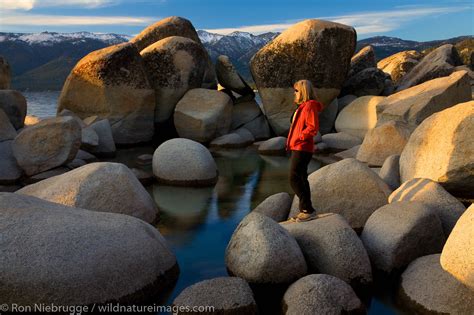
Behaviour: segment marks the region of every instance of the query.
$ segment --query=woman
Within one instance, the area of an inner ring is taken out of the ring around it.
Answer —
[[[294,101],[297,107],[291,119],[291,124],[287,140],[286,149],[291,150],[290,165],[290,184],[295,193],[299,198],[299,214],[292,219],[301,222],[308,221],[316,218],[316,212],[312,205],[310,187],[307,178],[307,171],[308,165],[311,160],[314,150],[314,137],[317,133],[319,129],[319,124],[318,113],[324,109],[323,104],[315,100],[314,88],[309,80],[300,80],[294,84],[294,92],[295,94]]]

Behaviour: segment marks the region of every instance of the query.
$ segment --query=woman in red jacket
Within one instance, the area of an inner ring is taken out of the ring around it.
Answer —
[[[287,140],[286,149],[291,150],[290,165],[290,184],[295,193],[299,198],[299,214],[293,219],[299,222],[308,221],[316,217],[316,212],[312,205],[310,188],[308,180],[307,168],[314,152],[314,137],[317,133],[319,129],[319,124],[318,113],[324,109],[323,104],[315,100],[315,95],[313,87],[310,81],[306,80],[300,80],[294,84],[294,90],[295,96],[294,100],[297,107],[291,119],[291,125]]]

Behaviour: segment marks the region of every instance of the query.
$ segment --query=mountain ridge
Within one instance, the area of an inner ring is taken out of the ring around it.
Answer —
[[[92,51],[130,40],[132,36],[110,33],[96,33],[84,32],[64,33],[52,32],[30,33],[10,33],[0,32],[0,54],[6,58],[12,67],[12,88],[20,90],[60,90],[67,76],[76,63],[84,56]],[[212,33],[204,30],[197,30],[198,34],[204,46],[214,62],[221,54],[228,55],[234,65],[246,80],[252,81],[249,66],[250,58],[261,48],[280,33],[270,32],[257,35],[246,32],[237,31],[226,35]],[[456,43],[465,39],[474,38],[474,36],[462,36],[441,40],[420,42],[385,36],[377,36],[357,41],[357,50],[367,45],[373,45],[377,59],[382,59],[397,52],[405,50],[416,50],[420,51],[447,43]]]

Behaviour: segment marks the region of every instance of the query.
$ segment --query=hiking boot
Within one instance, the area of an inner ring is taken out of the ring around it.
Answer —
[[[318,217],[315,211],[314,211],[310,213],[306,212],[299,212],[299,213],[295,218],[297,223],[298,222],[304,222],[312,220]]]

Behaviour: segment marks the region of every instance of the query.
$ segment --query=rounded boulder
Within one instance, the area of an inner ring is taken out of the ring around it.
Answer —
[[[180,138],[175,138],[162,143],[155,151],[153,155],[153,173],[159,182],[170,185],[183,186],[208,186],[213,185],[217,182],[218,172],[216,164],[209,150],[200,143],[188,139]]]
[[[16,193],[37,197],[49,201],[73,207],[103,212],[110,212],[130,215],[141,219],[147,222],[154,222],[158,216],[158,210],[153,200],[137,179],[133,172],[128,169],[128,167],[120,163],[98,162],[79,167],[64,174],[43,180],[35,184],[29,185],[21,189]]]
[[[288,284],[307,274],[307,266],[302,252],[295,239],[286,230],[273,220],[262,214],[251,212],[239,224],[233,234],[225,252],[225,261],[228,272],[232,275],[240,277],[252,284]]]

